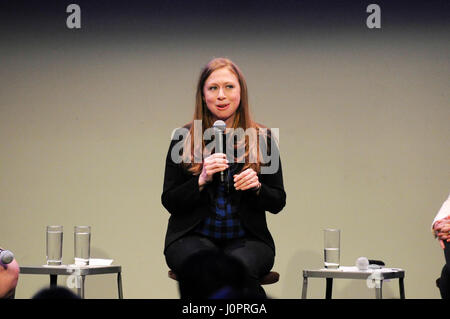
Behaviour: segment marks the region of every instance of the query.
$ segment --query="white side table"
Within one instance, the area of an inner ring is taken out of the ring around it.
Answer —
[[[80,298],[84,298],[85,292],[85,277],[89,275],[112,274],[117,273],[118,295],[118,299],[123,299],[121,272],[121,266],[109,265],[111,266],[75,266],[71,265],[49,266],[20,266],[20,274],[50,275],[50,287],[56,287],[57,283],[57,276],[60,275],[67,275],[65,276],[75,275],[80,285],[77,286],[77,293]]]
[[[399,279],[400,299],[405,299],[404,282],[405,272],[403,269],[395,268],[391,268],[371,269],[364,271],[358,270],[357,267],[348,267],[342,266],[338,269],[327,269],[307,270],[303,270],[303,280],[302,299],[306,299],[307,293],[308,278],[326,278],[326,292],[325,299],[331,299],[332,295],[333,278],[352,279],[359,279],[366,280],[371,286],[371,288],[375,288],[376,299],[382,299],[382,285],[384,280],[389,279]]]

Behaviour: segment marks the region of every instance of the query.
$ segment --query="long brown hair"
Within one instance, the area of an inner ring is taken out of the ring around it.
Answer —
[[[222,68],[226,68],[230,71],[235,74],[239,82],[241,91],[240,94],[240,103],[237,109],[232,126],[233,129],[241,128],[245,131],[250,128],[254,128],[254,132],[258,132],[262,126],[253,121],[249,110],[248,93],[245,79],[241,71],[236,64],[226,58],[213,58],[202,70],[197,84],[194,117],[193,115],[193,121],[184,127],[189,128],[190,139],[186,139],[183,151],[183,157],[189,161],[183,163],[186,168],[194,175],[200,175],[202,168],[202,163],[195,163],[194,158],[194,152],[201,152],[195,154],[202,154],[205,147],[205,142],[202,138],[201,150],[194,150],[194,121],[201,120],[202,126],[202,137],[206,129],[212,127],[214,120],[211,113],[207,107],[204,97],[203,91],[204,85],[209,76],[215,71]],[[249,137],[245,135],[245,162],[243,169],[251,168],[257,172],[260,172],[260,162],[261,157],[258,145],[258,137],[251,139],[253,141],[250,146]],[[250,162],[249,158],[255,158],[258,160]]]

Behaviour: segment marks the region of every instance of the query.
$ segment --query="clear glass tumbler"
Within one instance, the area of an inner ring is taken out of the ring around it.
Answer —
[[[63,236],[63,226],[46,226],[46,253],[47,265],[62,265],[62,258]]]
[[[74,226],[74,249],[75,265],[84,266],[89,265],[90,254],[91,226]]]
[[[334,269],[338,269],[340,265],[340,229],[324,229],[324,264],[325,268]]]

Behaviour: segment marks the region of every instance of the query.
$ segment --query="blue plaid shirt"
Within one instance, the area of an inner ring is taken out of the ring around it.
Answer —
[[[229,188],[234,184],[232,177],[235,171],[237,171],[237,165],[231,164],[229,169],[225,173],[226,178],[225,183],[216,182],[211,185],[216,187],[216,197],[215,204],[213,201],[211,208],[214,213],[214,217],[208,217],[204,220],[200,224],[196,231],[208,237],[216,239],[230,239],[242,237],[246,234],[242,226],[239,218],[237,212],[238,207],[232,204]]]

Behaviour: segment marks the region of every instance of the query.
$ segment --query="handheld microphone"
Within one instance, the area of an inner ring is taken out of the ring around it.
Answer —
[[[369,265],[369,260],[365,257],[359,257],[356,261],[355,263],[357,268],[360,270],[367,270]]]
[[[224,153],[223,144],[223,135],[225,131],[226,127],[226,123],[222,120],[218,120],[214,122],[213,126],[215,134],[216,144],[216,145],[215,149],[217,153]],[[224,177],[224,171],[220,171],[220,179],[221,183],[224,183],[225,178]]]
[[[383,261],[379,260],[374,260],[368,259],[365,257],[359,257],[356,261],[355,263],[357,268],[360,270],[377,269],[383,268],[385,265],[385,263]]]
[[[0,265],[6,267],[6,265],[12,262],[14,258],[14,254],[11,251],[7,250],[0,250]]]

